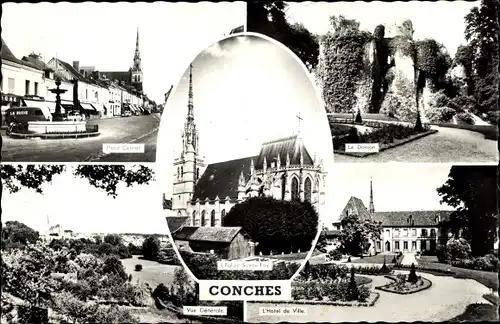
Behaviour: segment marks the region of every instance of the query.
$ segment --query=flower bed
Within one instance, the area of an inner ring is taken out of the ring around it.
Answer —
[[[295,300],[316,301],[323,302],[366,302],[370,295],[370,288],[367,284],[371,283],[371,279],[357,276],[355,278],[356,285],[354,292],[351,289],[353,288],[349,279],[325,280],[310,280],[302,282],[293,283],[292,292],[292,298]]]
[[[366,143],[379,143],[379,152],[391,148],[395,147],[437,132],[437,130],[433,130],[428,126],[424,127],[424,129],[420,131],[416,130],[413,126],[408,126],[404,125],[371,121],[361,123],[361,125],[374,128],[374,131],[364,134],[360,134],[351,129],[355,128],[342,124],[350,129],[346,134],[347,129],[346,127],[340,128],[335,132],[341,133],[341,129],[345,131],[342,135],[334,136],[332,140],[334,148],[334,152],[359,157],[364,157],[372,154],[376,154],[378,152],[362,153],[357,153],[345,152],[345,148],[346,144]],[[336,128],[341,125],[334,125]]]
[[[431,281],[427,279],[419,276],[417,282],[415,283],[408,282],[408,275],[400,274],[396,276],[390,275],[385,276],[385,277],[394,281],[388,284],[381,286],[375,287],[375,289],[398,294],[410,294],[422,291],[427,289],[431,287],[432,283]]]
[[[325,305],[332,306],[355,307],[373,307],[378,300],[381,295],[377,292],[370,292],[369,297],[364,301],[340,301],[318,300],[304,300],[282,301],[269,301],[269,303],[279,304],[298,305]],[[258,301],[249,301],[246,303],[258,303]]]

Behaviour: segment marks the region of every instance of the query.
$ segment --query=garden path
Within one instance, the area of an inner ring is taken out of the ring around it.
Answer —
[[[418,263],[415,257],[415,253],[404,253],[403,256],[403,258],[401,262],[402,265],[410,265],[413,263],[416,267],[418,264]]]
[[[420,274],[417,270],[417,273],[432,281],[431,288],[414,294],[402,295],[380,291],[380,298],[373,307],[345,307],[318,305],[304,305],[261,303],[247,303],[247,322],[262,322],[277,323],[282,321],[297,322],[357,322],[366,321],[375,322],[379,321],[394,322],[404,321],[408,322],[419,321],[430,321],[434,322],[445,321],[463,313],[469,304],[478,303],[489,303],[481,296],[490,292],[488,288],[472,279],[457,279],[445,276],[436,276],[425,273]],[[264,306],[271,307],[288,307],[299,306],[307,311],[307,316],[287,316],[271,315],[259,316],[259,308]],[[380,276],[367,276],[373,279],[372,287],[383,285],[389,282],[387,278]]]
[[[485,139],[483,134],[462,129],[431,126],[439,132],[397,147],[392,148],[382,152],[362,158],[338,154],[335,154],[335,162],[359,162],[363,163],[368,162],[470,162],[497,162],[499,157],[497,145],[497,141],[489,140]]]

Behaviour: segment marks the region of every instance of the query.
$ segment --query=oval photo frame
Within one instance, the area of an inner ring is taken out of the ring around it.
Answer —
[[[312,77],[306,67],[292,51],[278,41],[257,33],[246,32],[223,38],[198,54],[187,69],[178,84],[174,86],[165,105],[160,125],[157,148],[158,180],[164,189],[165,211],[172,246],[183,267],[196,282],[202,280],[292,280],[298,275],[312,255],[320,235],[326,211],[327,191],[334,187],[327,183],[327,175],[333,164],[333,148],[327,116],[321,97]],[[273,270],[236,270],[218,271],[213,267],[223,260],[257,261],[272,264]]]

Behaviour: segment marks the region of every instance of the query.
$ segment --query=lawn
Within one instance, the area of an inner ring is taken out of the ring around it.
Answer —
[[[140,282],[148,283],[150,287],[155,288],[161,283],[165,284],[168,288],[170,286],[174,277],[174,273],[175,269],[181,267],[179,266],[165,265],[157,263],[158,262],[139,259],[138,256],[134,256],[133,258],[121,260],[125,268],[125,270],[128,274],[132,274],[132,282],[136,282],[138,278]],[[140,271],[135,271],[135,264],[141,264],[144,268]]]
[[[464,313],[456,317],[451,319],[450,322],[476,322],[485,321],[498,322],[499,317],[498,314],[498,308],[490,304],[472,304],[468,305]]]
[[[369,257],[365,257],[361,259],[352,260],[352,263],[360,263],[379,264],[383,264],[384,262],[384,256],[385,258],[386,264],[392,264],[393,258],[397,255],[395,254],[377,254],[377,255]]]
[[[300,261],[304,260],[309,252],[309,251],[305,252],[295,253],[280,255],[263,255],[259,257],[274,259],[277,259],[287,261]],[[321,252],[317,251],[313,251],[312,256],[310,257],[315,256],[321,254]]]
[[[485,139],[493,140],[497,140],[498,138],[498,126],[494,125],[476,125],[460,124],[438,123],[436,124],[432,124],[440,127],[455,128],[467,130],[483,134],[485,137]]]
[[[462,268],[452,266],[448,264],[444,264],[439,262],[435,256],[422,256],[418,261],[419,265],[428,269],[436,269],[446,271],[449,269],[450,271],[455,273],[454,278],[473,279],[493,290],[498,291],[499,286],[498,279],[498,273],[494,272],[481,271]]]

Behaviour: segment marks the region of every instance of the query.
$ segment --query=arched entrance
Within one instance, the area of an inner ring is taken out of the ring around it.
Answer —
[[[386,241],[385,246],[385,251],[390,252],[390,242],[388,241]]]

